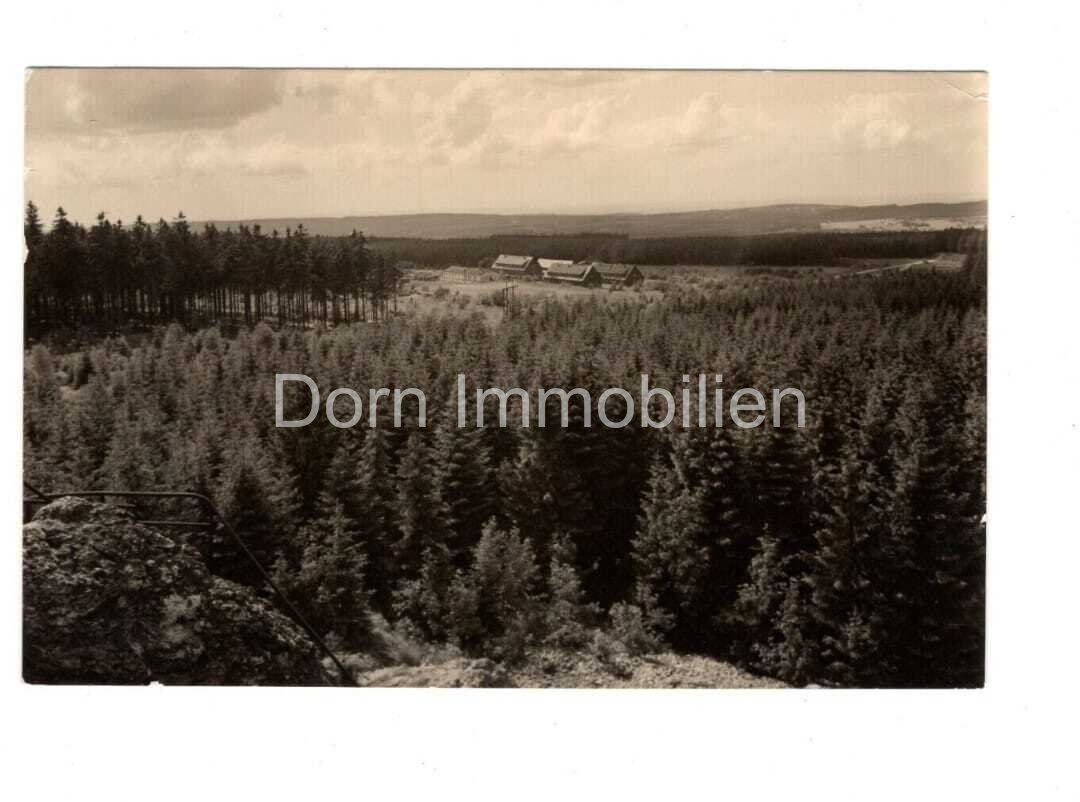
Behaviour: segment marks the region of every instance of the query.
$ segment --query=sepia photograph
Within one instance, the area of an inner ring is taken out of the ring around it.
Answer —
[[[986,676],[988,111],[991,80],[985,72],[602,69],[306,69],[29,67],[25,77],[22,423],[22,680],[32,685],[222,685],[558,689],[981,689]]]

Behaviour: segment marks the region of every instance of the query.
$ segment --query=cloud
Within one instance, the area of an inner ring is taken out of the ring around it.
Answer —
[[[833,135],[842,147],[866,151],[889,151],[910,145],[927,143],[950,124],[950,116],[941,106],[949,99],[907,92],[853,93],[841,104],[838,116],[833,126]]]
[[[227,128],[244,119],[273,107],[281,102],[284,94],[283,74],[279,71],[247,70],[48,69],[31,71],[27,89],[27,123],[29,131],[40,134],[114,135],[118,133],[200,130]]]
[[[437,166],[483,162],[488,155],[497,151],[500,138],[492,129],[496,114],[495,95],[491,82],[493,76],[483,73],[472,73],[443,92],[416,92],[404,99],[405,118],[398,121],[398,127],[407,133],[385,148],[395,160],[415,164]]]
[[[850,95],[841,107],[839,116],[833,126],[834,136],[842,146],[859,150],[875,151],[896,149],[921,135],[914,125],[915,111],[912,107],[912,97],[902,93],[859,93]]]
[[[420,126],[420,140],[423,146],[434,152],[445,152],[465,148],[475,142],[488,130],[493,118],[493,109],[483,88],[473,81],[466,78],[447,95],[434,101],[427,106],[426,121]]]
[[[714,92],[705,92],[693,99],[683,114],[672,122],[670,136],[675,145],[692,150],[701,150],[736,140],[744,140],[762,125],[762,118],[751,110],[726,103],[721,94]]]
[[[379,86],[378,74],[368,71],[310,70],[289,70],[282,73],[287,84],[286,95],[299,100],[303,104],[310,104],[311,111],[318,114],[336,114],[340,115],[370,112],[379,100],[377,93]]]
[[[571,105],[558,107],[553,110],[528,142],[528,146],[536,155],[545,156],[568,153],[577,153],[597,148],[612,142],[615,117],[616,98],[609,96],[577,102]]]
[[[85,186],[89,192],[103,189],[163,185],[177,180],[192,184],[216,183],[244,178],[295,180],[310,176],[313,165],[329,170],[326,154],[318,163],[313,161],[312,154],[281,136],[254,141],[231,130],[174,132],[152,132],[139,137],[64,137],[48,145],[47,151],[36,145],[28,149],[28,165],[32,168],[34,180],[49,185],[70,185]]]
[[[730,103],[718,92],[708,91],[694,96],[681,111],[643,121],[635,126],[630,137],[635,143],[648,148],[674,150],[690,153],[708,150],[722,145],[750,141],[768,126],[767,116],[755,109]]]
[[[496,209],[560,209],[580,196],[598,208],[685,208],[805,199],[837,202],[882,195],[916,199],[960,192],[977,195],[985,183],[986,115],[985,78],[937,74],[636,72],[243,70],[55,70],[35,70],[28,76],[26,158],[28,195],[46,207],[60,203],[86,218],[101,208],[154,215],[180,204],[196,217],[237,216],[240,209],[270,213]]]
[[[978,92],[978,83],[971,80],[972,91],[960,89],[955,83],[940,81],[933,91],[905,92],[854,93],[848,96],[839,106],[832,132],[835,142],[843,151],[882,153],[914,148],[940,153],[954,151],[958,145],[976,152],[986,147],[986,113],[985,94]]]

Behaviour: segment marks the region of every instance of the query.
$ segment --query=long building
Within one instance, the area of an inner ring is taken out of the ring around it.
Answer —
[[[603,282],[601,274],[597,271],[594,263],[573,263],[561,262],[552,265],[545,270],[544,277],[545,281],[588,287],[600,286]]]
[[[631,286],[641,283],[645,277],[635,265],[616,263],[609,263],[595,262],[594,267],[601,276],[604,284],[614,287]]]
[[[507,276],[539,279],[543,277],[543,271],[538,260],[531,256],[525,255],[510,255],[500,254],[492,265],[492,269]]]

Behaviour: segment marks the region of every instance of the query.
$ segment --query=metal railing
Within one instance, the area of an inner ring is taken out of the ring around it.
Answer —
[[[293,618],[307,633],[326,656],[333,662],[346,684],[358,687],[356,680],[318,633],[276,583],[249,547],[227,520],[210,498],[199,493],[179,491],[82,490],[47,493],[43,492],[24,481],[24,487],[37,498],[23,498],[24,510],[65,497],[141,499],[187,499],[197,501],[203,509],[209,511],[237,545],[248,560],[256,569]],[[157,520],[136,519],[137,523],[161,528],[170,527],[198,529],[211,529],[215,524],[211,521]],[[128,503],[113,505],[134,509],[136,505]]]

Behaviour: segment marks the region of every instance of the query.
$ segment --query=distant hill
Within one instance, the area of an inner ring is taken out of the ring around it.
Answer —
[[[861,220],[958,218],[979,217],[987,214],[986,200],[962,203],[929,203],[906,205],[860,206],[793,204],[722,210],[643,214],[627,213],[588,215],[535,214],[526,215],[437,213],[400,215],[261,219],[212,221],[220,228],[259,224],[264,231],[294,229],[301,222],[310,234],[334,236],[357,230],[369,237],[393,238],[408,237],[438,239],[530,234],[540,235],[601,232],[623,234],[633,237],[667,237],[758,234],[786,231],[818,230],[823,223]]]

